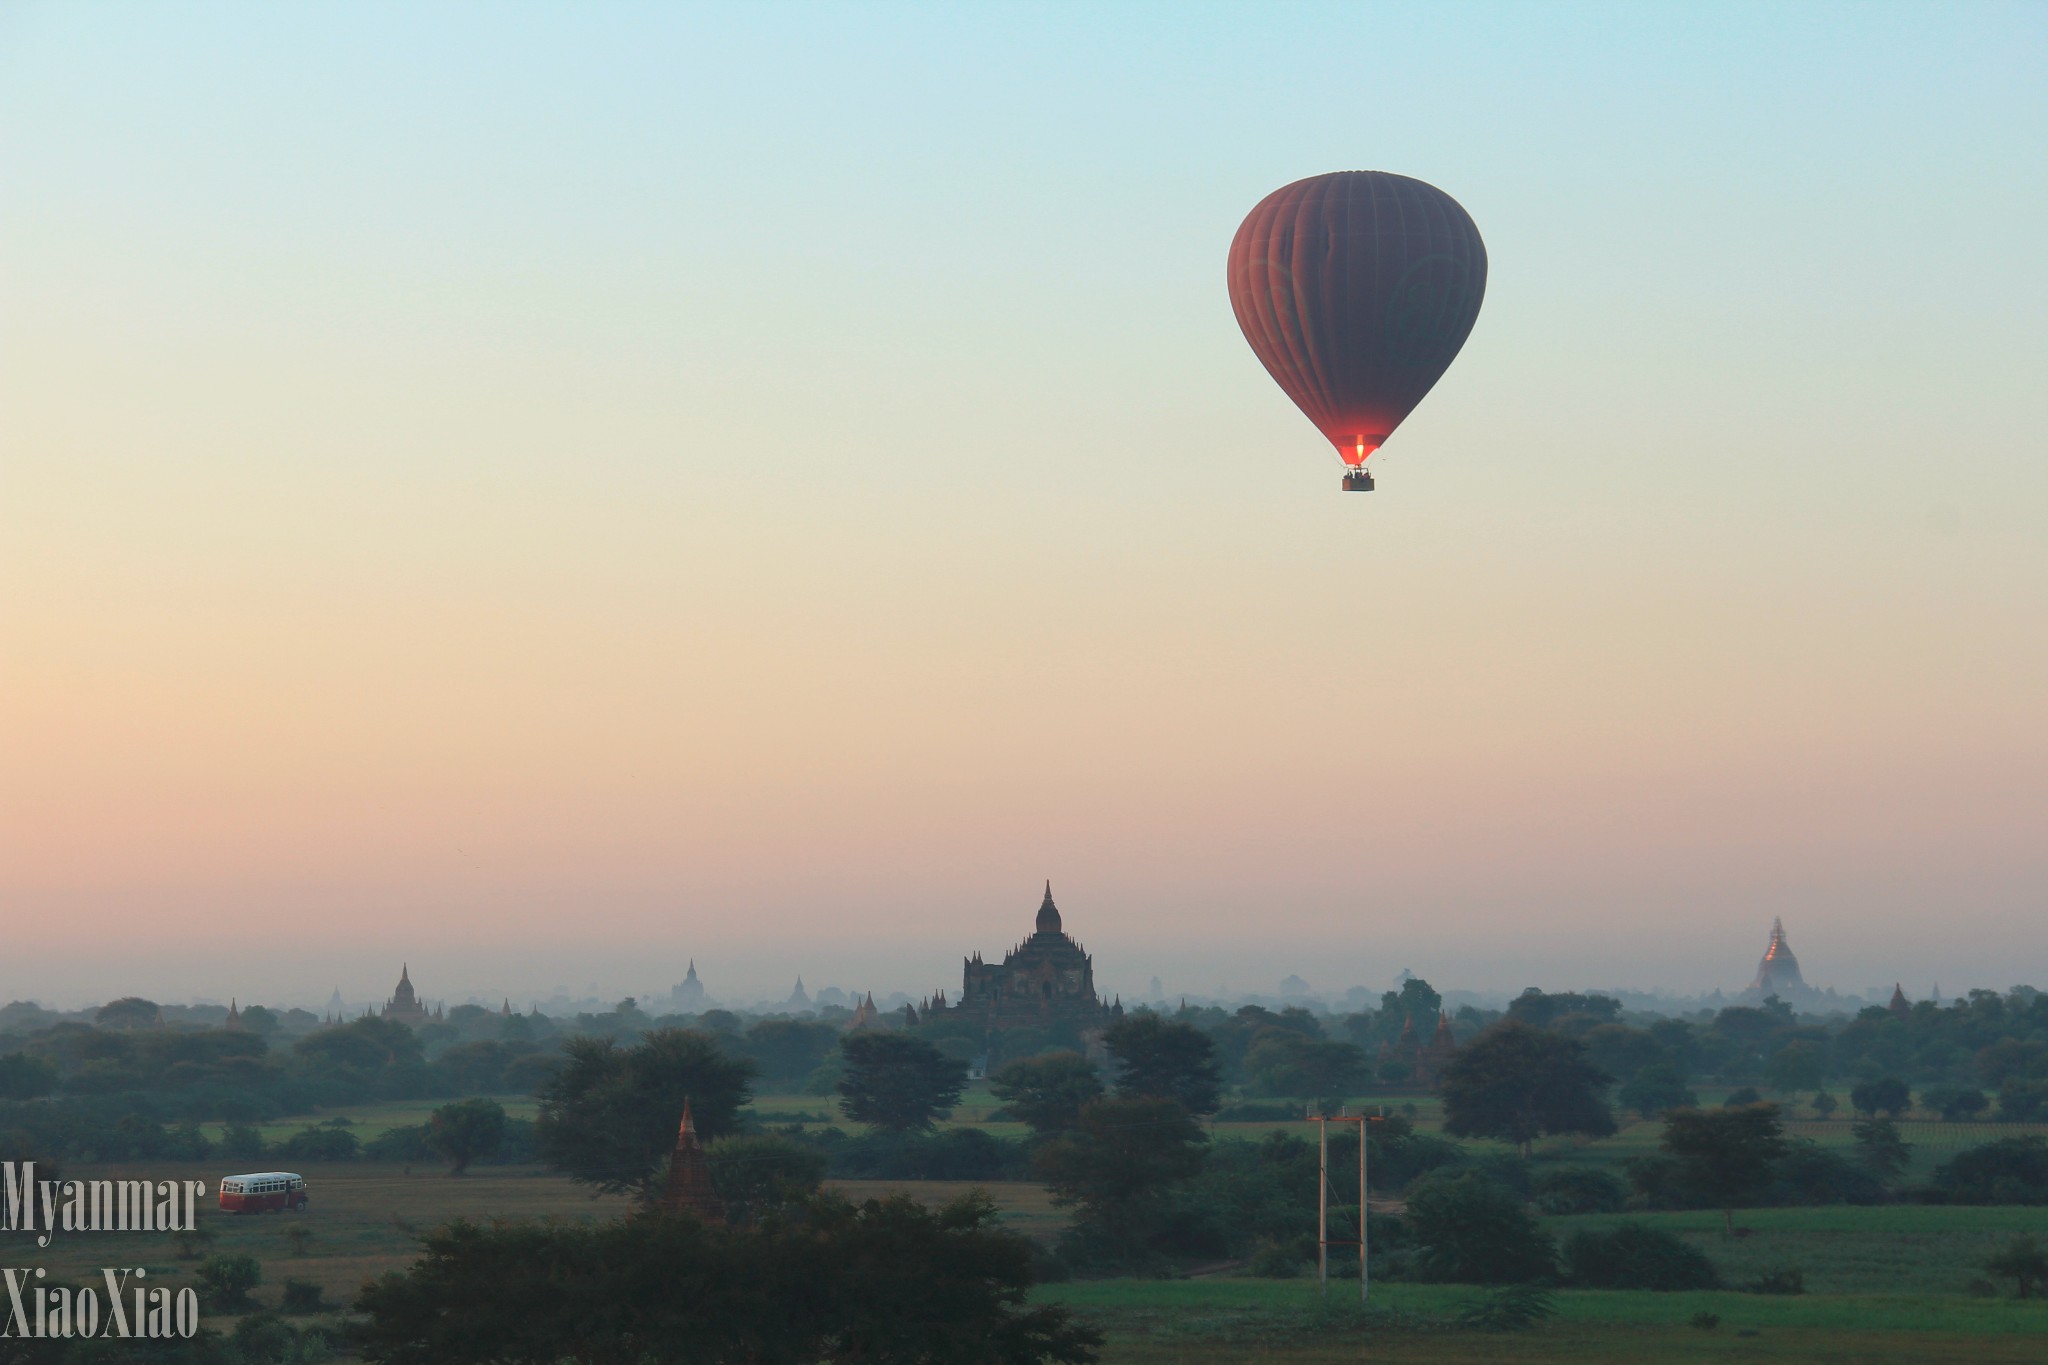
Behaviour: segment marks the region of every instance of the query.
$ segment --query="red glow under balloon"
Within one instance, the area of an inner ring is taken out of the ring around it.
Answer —
[[[1483,242],[1469,215],[1448,194],[1418,180],[1381,171],[1331,173],[1287,185],[1262,199],[1240,226],[1228,255],[1228,288],[1236,318],[1255,353],[1279,385],[1331,442],[1348,465],[1361,465],[1439,380],[1471,331],[1483,297],[1487,265]]]

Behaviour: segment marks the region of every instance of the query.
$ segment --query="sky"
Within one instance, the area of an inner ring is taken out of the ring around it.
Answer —
[[[2048,8],[2037,4],[1499,5],[14,4],[0,10],[0,999],[375,998],[405,961],[429,998],[665,990],[692,957],[714,994],[957,988],[960,955],[999,954],[1027,932],[1046,878],[1108,991],[1384,987],[1405,968],[1444,988],[1743,987],[1779,914],[1811,980],[1845,989],[2048,985],[2048,466],[2040,457],[2048,397]],[[1266,192],[1303,176],[1362,167],[1422,177],[1465,205],[1490,253],[1486,303],[1461,357],[1380,454],[1376,494],[1341,495],[1333,454],[1250,355],[1224,295],[1223,260],[1236,224]]]

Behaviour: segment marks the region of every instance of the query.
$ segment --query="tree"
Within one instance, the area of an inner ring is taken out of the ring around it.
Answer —
[[[1698,1099],[1675,1066],[1669,1063],[1655,1063],[1644,1067],[1617,1091],[1617,1099],[1647,1120],[1657,1118],[1670,1109],[1695,1107]]]
[[[744,1043],[746,1054],[755,1059],[764,1077],[775,1082],[790,1084],[801,1082],[827,1060],[837,1048],[840,1031],[830,1024],[798,1020],[770,1019],[756,1024],[745,1033]]]
[[[1105,1094],[1098,1069],[1082,1055],[1069,1051],[1057,1051],[1039,1056],[1011,1061],[992,1075],[990,1088],[1012,1117],[1026,1124],[1041,1138],[1070,1130],[1077,1125],[1081,1109]]]
[[[1905,1113],[1911,1106],[1911,1096],[1905,1083],[1895,1078],[1887,1077],[1882,1079],[1862,1082],[1852,1088],[1850,1095],[1852,1105],[1857,1112],[1867,1115],[1875,1115],[1881,1112],[1894,1119]]]
[[[2018,1299],[2027,1299],[2048,1280],[2048,1254],[2031,1234],[2022,1234],[2014,1236],[2001,1251],[1983,1263],[1983,1268],[1992,1275],[2014,1280]]]
[[[707,1161],[727,1217],[738,1223],[752,1222],[775,1210],[802,1203],[819,1191],[829,1160],[824,1152],[776,1134],[746,1134],[726,1137],[708,1146]]]
[[[1775,1104],[1761,1103],[1717,1110],[1675,1110],[1666,1115],[1660,1148],[1678,1161],[1681,1179],[1711,1205],[1722,1207],[1728,1235],[1733,1236],[1732,1208],[1758,1194],[1771,1178],[1772,1164],[1786,1149],[1779,1109]]]
[[[241,1021],[244,1028],[257,1034],[266,1036],[276,1032],[283,1024],[277,1013],[262,1005],[253,1005],[241,1011]]]
[[[716,1227],[696,1219],[654,1216],[589,1225],[506,1223],[485,1227],[463,1222],[424,1233],[418,1262],[365,1285],[354,1307],[362,1317],[353,1344],[373,1365],[549,1365],[570,1359],[590,1365],[706,1365],[710,1362],[860,1361],[865,1365],[911,1365],[970,1360],[988,1365],[1076,1365],[1093,1360],[1100,1336],[1071,1322],[1065,1309],[1027,1304],[1033,1250],[1024,1239],[999,1228],[993,1204],[976,1196],[934,1210],[903,1196],[858,1206],[826,1194],[753,1227]]]
[[[2004,1082],[1999,1095],[1999,1117],[2007,1121],[2030,1122],[2037,1121],[2043,1112],[2048,1110],[2048,1081],[2016,1079],[2009,1079]]]
[[[118,999],[100,1007],[95,1015],[95,1021],[100,1027],[110,1029],[146,1029],[156,1023],[160,1016],[158,1003],[139,997],[130,996]]]
[[[849,1119],[896,1132],[928,1131],[958,1103],[965,1086],[966,1064],[943,1054],[928,1042],[898,1033],[864,1030],[843,1036],[840,1045],[845,1071],[837,1086],[842,1108]]]
[[[740,1107],[749,1099],[754,1068],[749,1060],[727,1056],[708,1034],[663,1028],[647,1034],[638,1045],[623,1047],[609,1038],[575,1037],[566,1044],[562,1068],[542,1087],[534,1137],[543,1161],[610,1194],[631,1191],[649,1202],[658,1195],[685,1102],[691,1106],[698,1133],[708,1142],[735,1130]]]
[[[1895,1178],[1909,1166],[1911,1146],[1902,1139],[1894,1119],[1884,1116],[1873,1116],[1855,1121],[1852,1128],[1858,1159],[1864,1167],[1881,1180],[1889,1181]]]
[[[0,1100],[34,1100],[49,1094],[57,1088],[60,1078],[57,1068],[46,1060],[17,1051],[0,1057]]]
[[[1972,1118],[1982,1113],[1989,1105],[1989,1100],[1983,1091],[1972,1087],[1940,1086],[1924,1091],[1921,1099],[1923,1105],[1940,1113],[1944,1120],[1954,1122]]]
[[[1160,1098],[1174,1101],[1190,1115],[1213,1114],[1220,1105],[1221,1077],[1210,1039],[1187,1022],[1170,1021],[1148,1012],[1128,1015],[1105,1030],[1102,1043],[1117,1065],[1116,1090],[1119,1096]]]
[[[1823,1120],[1828,1120],[1838,1107],[1839,1103],[1833,1095],[1823,1089],[1816,1092],[1812,1100],[1811,1105],[1816,1114]]]
[[[486,1160],[497,1153],[503,1141],[507,1124],[505,1111],[495,1100],[473,1098],[445,1105],[434,1111],[427,1126],[425,1144],[451,1162],[450,1176],[462,1176],[473,1161]]]
[[[1075,1228],[1077,1242],[1093,1242],[1113,1260],[1141,1256],[1158,1227],[1170,1190],[1193,1178],[1202,1168],[1204,1135],[1199,1125],[1175,1100],[1143,1096],[1101,1099],[1082,1106],[1074,1128],[1044,1143],[1034,1154],[1032,1166],[1052,1191],[1057,1204],[1081,1209]]]
[[[240,1311],[248,1305],[248,1295],[262,1279],[261,1265],[254,1257],[244,1254],[225,1254],[208,1257],[197,1266],[195,1271],[201,1297],[209,1308],[230,1312]]]
[[[1542,1231],[1516,1194],[1484,1176],[1469,1173],[1432,1175],[1409,1192],[1405,1224],[1419,1248],[1415,1273],[1424,1280],[1489,1284],[1523,1283],[1555,1273],[1556,1253],[1554,1241]]]
[[[1290,1096],[1317,1099],[1343,1097],[1364,1079],[1368,1065],[1363,1050],[1349,1043],[1311,1039],[1293,1031],[1274,1028],[1259,1033],[1248,1049],[1243,1063],[1247,1089],[1252,1093],[1270,1096]]]
[[[1579,1042],[1510,1020],[1500,1023],[1458,1052],[1445,1067],[1440,1082],[1444,1106],[1444,1130],[1454,1136],[1492,1137],[1515,1143],[1525,1157],[1535,1136],[1570,1132],[1602,1137],[1616,1132],[1614,1119],[1598,1093],[1611,1079],[1585,1060]]]
[[[1820,1047],[1807,1041],[1793,1041],[1772,1054],[1765,1064],[1765,1079],[1770,1088],[1780,1093],[1790,1093],[1815,1089],[1821,1085],[1823,1078],[1823,1059]]]

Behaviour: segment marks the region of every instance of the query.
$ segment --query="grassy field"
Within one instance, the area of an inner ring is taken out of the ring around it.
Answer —
[[[1737,1215],[1748,1236],[1729,1239],[1716,1212],[1629,1215],[1671,1231],[1704,1251],[1732,1286],[1788,1266],[1802,1271],[1808,1293],[1791,1297],[1725,1292],[1672,1294],[1560,1291],[1554,1320],[1530,1332],[1499,1334],[1449,1328],[1459,1311],[1485,1297],[1475,1288],[1390,1283],[1376,1287],[1373,1313],[1359,1317],[1353,1281],[1333,1285],[1326,1311],[1309,1281],[1224,1278],[1067,1283],[1040,1287],[1039,1297],[1068,1306],[1106,1332],[1105,1365],[1244,1362],[1248,1365],[1316,1365],[1337,1361],[1436,1362],[1989,1362],[2048,1361],[2048,1304],[1974,1295],[1983,1260],[2017,1232],[2048,1238],[2048,1209],[1902,1206],[1747,1210]],[[216,1235],[207,1252],[247,1252],[265,1267],[257,1302],[273,1306],[287,1277],[316,1282],[338,1309],[365,1280],[411,1263],[419,1230],[458,1218],[539,1217],[576,1221],[617,1216],[628,1205],[532,1167],[481,1167],[464,1179],[447,1179],[439,1166],[304,1165],[315,1203],[307,1215],[204,1219]],[[73,1235],[37,1258],[57,1277],[80,1278],[103,1266],[143,1265],[177,1285],[193,1273],[166,1237]],[[1966,1146],[2047,1127],[1913,1120],[1901,1124],[1919,1176]],[[1655,1149],[1661,1125],[1635,1122],[1601,1142],[1556,1138],[1536,1145],[1537,1163],[1610,1167]],[[439,1101],[369,1104],[261,1126],[267,1141],[340,1116],[364,1142],[391,1128],[424,1123]],[[1044,1241],[1055,1237],[1067,1219],[1039,1185],[987,1185],[1009,1227]],[[765,1123],[843,1123],[832,1096],[770,1095],[757,1098],[753,1110]],[[831,1182],[853,1198],[901,1192],[936,1203],[976,1188],[963,1182]],[[1022,1125],[991,1119],[998,1102],[977,1083],[948,1122],[1011,1138],[1023,1136]],[[1395,1094],[1352,1101],[1408,1113],[1424,1131],[1441,1127],[1441,1106],[1431,1097]],[[1852,1143],[1851,1122],[1800,1118],[1791,1131],[1832,1147]],[[1271,1130],[1313,1136],[1306,1122],[1211,1124],[1214,1137],[1254,1139]],[[218,1180],[225,1168],[151,1163],[148,1176]],[[1558,1237],[1619,1221],[1613,1215],[1545,1219]],[[299,1224],[313,1233],[302,1255],[294,1255],[285,1230]],[[500,1100],[514,1117],[533,1117],[531,1099]],[[1720,1319],[1710,1331],[1691,1324],[1699,1313]],[[119,1174],[79,1167],[75,1175]]]
[[[1731,1242],[1711,1212],[1647,1216],[1703,1248],[1733,1281],[1788,1263],[1804,1269],[1810,1293],[1798,1298],[1728,1292],[1674,1294],[1560,1291],[1552,1323],[1514,1335],[1449,1330],[1443,1325],[1484,1291],[1452,1286],[1385,1284],[1375,1288],[1375,1314],[1362,1320],[1351,1310],[1356,1282],[1334,1283],[1323,1314],[1312,1281],[1218,1278],[1170,1281],[1111,1280],[1042,1286],[1037,1296],[1072,1308],[1108,1334],[1105,1365],[1229,1362],[1290,1365],[1343,1361],[1557,1361],[1584,1362],[1738,1361],[2048,1361],[2048,1303],[1972,1297],[1964,1291],[1986,1249],[2019,1230],[2048,1234],[2048,1210],[1900,1207],[1754,1210],[1740,1215],[1754,1235]],[[617,1216],[627,1204],[531,1167],[484,1168],[464,1178],[365,1163],[305,1166],[314,1205],[305,1215],[202,1216],[216,1237],[207,1251],[254,1255],[265,1268],[257,1302],[274,1306],[286,1278],[314,1281],[338,1307],[349,1301],[362,1281],[411,1262],[420,1230],[457,1218],[534,1217],[579,1221]],[[100,1266],[144,1266],[173,1285],[189,1282],[195,1263],[178,1260],[172,1239],[156,1235],[61,1235],[37,1260],[61,1280],[96,1276]],[[1036,1184],[985,1186],[1012,1228],[1041,1237],[1055,1233],[1065,1217]],[[853,1198],[901,1192],[938,1203],[975,1187],[952,1182],[832,1182]],[[143,1169],[76,1167],[75,1176],[219,1179],[214,1165],[154,1163]],[[1586,1217],[1546,1220],[1559,1233],[1614,1220]],[[303,1256],[294,1255],[286,1230],[298,1225],[313,1233]],[[1703,1311],[1721,1318],[1712,1332],[1688,1325]]]

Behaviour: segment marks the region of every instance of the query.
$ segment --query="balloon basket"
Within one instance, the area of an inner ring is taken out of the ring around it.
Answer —
[[[1356,491],[1369,492],[1374,490],[1375,485],[1372,475],[1362,468],[1345,473],[1341,487],[1346,492]]]

